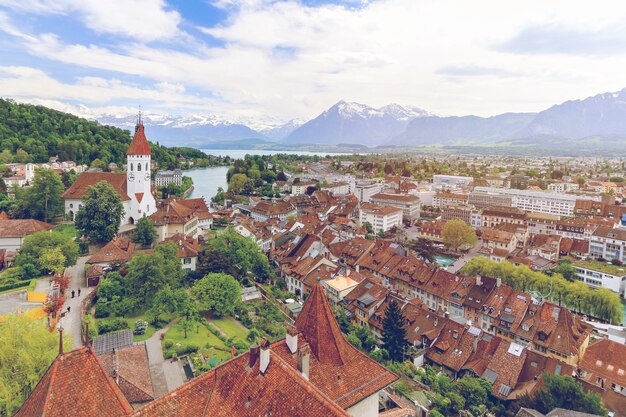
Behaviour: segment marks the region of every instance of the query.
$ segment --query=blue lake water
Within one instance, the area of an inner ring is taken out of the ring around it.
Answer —
[[[204,152],[211,155],[220,156],[229,156],[235,159],[243,159],[247,154],[254,155],[267,155],[282,154],[316,156],[323,157],[327,155],[352,155],[352,153],[337,153],[323,152],[301,151],[291,151],[269,150],[240,150],[218,149],[200,149]]]

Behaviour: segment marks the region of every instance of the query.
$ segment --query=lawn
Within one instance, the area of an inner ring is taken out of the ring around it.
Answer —
[[[209,321],[211,322],[230,338],[234,338],[237,340],[245,342],[249,331],[244,327],[235,319],[231,317],[226,317],[219,319],[213,319]]]
[[[184,345],[192,344],[198,346],[200,350],[207,360],[210,360],[216,357],[218,364],[230,358],[230,348],[225,345],[219,338],[210,332],[206,326],[202,325],[197,326],[197,329],[193,329],[187,332],[187,338],[184,337],[184,330],[180,324],[174,324],[165,334],[163,343],[167,340],[173,340],[175,347],[177,344]],[[165,355],[165,347],[164,352]]]
[[[74,225],[70,224],[60,224],[55,227],[54,228],[53,230],[62,234],[66,237],[69,238],[75,238],[77,234],[77,231]]]
[[[143,320],[147,321],[145,317],[145,313],[141,313],[133,316],[121,317],[129,326],[131,330],[135,330],[135,322],[138,320]],[[144,341],[151,337],[157,330],[155,327],[150,324],[149,325],[146,331],[143,335],[134,335],[133,340],[136,342]],[[112,316],[106,318],[102,318],[96,319],[97,323],[107,323],[118,318],[112,315]]]

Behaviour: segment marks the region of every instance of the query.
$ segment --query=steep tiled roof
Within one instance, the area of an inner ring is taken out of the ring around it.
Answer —
[[[107,374],[91,349],[82,347],[60,355],[54,360],[29,397],[14,417],[64,417],[70,415],[74,416],[107,417],[128,416],[133,410],[116,384]]]
[[[24,237],[37,232],[51,230],[53,226],[47,223],[32,219],[12,219],[8,220],[0,219],[0,238]]]
[[[604,378],[608,381],[614,382],[623,387],[626,387],[626,345],[604,339],[590,345],[587,349],[579,367],[588,374],[584,378],[595,383],[598,377]]]
[[[86,262],[89,264],[118,262],[123,263],[128,262],[134,256],[135,244],[117,236],[116,235],[113,239],[98,251]]]
[[[164,242],[172,242],[178,247],[177,258],[192,258],[197,256],[201,249],[197,241],[192,237],[188,237],[180,233],[174,235],[165,239]]]
[[[170,199],[160,203],[157,211],[149,216],[150,220],[157,226],[161,226],[169,224],[184,224],[189,222],[195,216],[193,211],[178,200],[174,199]]]
[[[129,147],[127,151],[127,155],[151,155],[149,144],[144,131],[144,126],[141,122],[136,125],[136,130],[132,139]]]
[[[572,313],[569,309],[557,306],[551,303],[545,302],[542,306],[537,331],[533,340],[536,343],[563,354],[568,355],[578,355],[582,344],[589,336],[592,330],[592,326],[586,323]],[[542,341],[542,334],[546,336]]]
[[[138,403],[150,401],[154,400],[154,393],[150,375],[147,352],[145,344],[138,344],[102,354],[98,357],[109,376],[116,380],[123,394],[130,403]]]
[[[102,181],[109,183],[124,202],[130,200],[129,196],[127,194],[127,179],[126,174],[122,173],[83,172],[80,175],[70,187],[70,188],[63,193],[62,197],[65,199],[82,199],[87,194],[88,188]]]
[[[372,395],[398,379],[398,377],[348,343],[341,332],[321,286],[317,285],[307,299],[303,308],[296,321],[295,326],[302,337],[297,337],[300,348],[306,343],[311,348],[310,371],[309,381],[339,405],[345,409]],[[271,346],[273,350],[295,367],[297,363],[297,355],[290,352],[285,343],[278,341]]]
[[[249,364],[250,358],[249,352],[232,359],[212,370],[192,380],[135,412],[133,417],[168,417],[173,416],[196,417],[248,417],[271,416],[316,417],[336,416],[348,417],[347,413],[297,372],[298,371],[270,348],[270,362],[264,374],[259,369],[260,360],[256,360],[251,368]]]

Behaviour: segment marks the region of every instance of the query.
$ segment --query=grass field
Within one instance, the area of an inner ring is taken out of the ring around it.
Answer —
[[[77,231],[74,225],[70,224],[60,224],[55,227],[54,228],[53,230],[60,233],[69,238],[75,238],[77,234]]]
[[[209,321],[211,322],[230,338],[236,338],[234,340],[245,341],[249,331],[233,318],[231,317],[226,317],[219,319],[213,319]]]
[[[178,324],[174,324],[165,334],[164,340],[172,340],[175,344],[187,345],[192,344],[198,346],[203,355],[208,359],[216,358],[219,363],[230,358],[230,349],[216,336],[209,331],[206,326],[200,325],[195,329],[188,331],[186,339],[184,336],[184,329]]]
[[[145,317],[145,312],[134,316],[122,317],[120,318],[128,324],[130,329],[133,330],[135,329],[135,322],[138,320],[143,320],[147,321]],[[133,341],[138,342],[143,341],[149,338],[156,332],[156,328],[149,324],[149,325],[146,331],[143,335],[134,335]],[[118,317],[112,316],[109,317],[96,319],[98,324],[105,323],[115,320]]]

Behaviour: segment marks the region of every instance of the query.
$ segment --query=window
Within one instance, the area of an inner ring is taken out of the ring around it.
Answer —
[[[182,263],[187,264],[191,264],[191,258],[184,258],[184,262]]]
[[[138,164],[138,171],[141,171],[141,164]]]
[[[133,165],[131,162],[130,166],[130,170],[133,171]]]
[[[149,167],[147,162],[146,161],[145,170],[148,171],[149,169]]]

